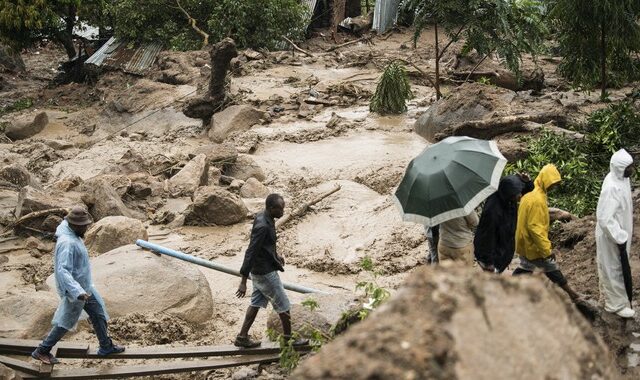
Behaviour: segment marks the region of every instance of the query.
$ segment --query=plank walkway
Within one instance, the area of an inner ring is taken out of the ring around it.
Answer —
[[[25,379],[40,378],[63,379],[91,379],[122,378],[136,376],[148,376],[225,368],[278,361],[280,349],[276,343],[268,343],[256,348],[246,349],[229,345],[215,346],[181,346],[177,347],[163,346],[136,347],[128,348],[124,353],[111,355],[105,357],[97,355],[97,350],[87,343],[71,342],[60,342],[54,348],[57,358],[80,359],[153,359],[211,357],[205,360],[172,361],[163,363],[139,365],[121,365],[109,367],[89,368],[57,368],[47,365],[35,365],[26,361],[13,358],[5,355],[13,355],[28,356],[37,346],[41,341],[0,338],[0,363],[5,365],[19,372]],[[298,347],[299,352],[309,352],[310,346]]]

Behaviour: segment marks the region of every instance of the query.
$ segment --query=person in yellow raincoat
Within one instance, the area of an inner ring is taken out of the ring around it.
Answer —
[[[518,217],[516,231],[516,253],[520,257],[520,262],[513,275],[531,274],[536,268],[541,269],[550,280],[561,287],[574,301],[579,299],[579,295],[571,289],[566,279],[558,267],[555,256],[552,252],[552,246],[548,236],[550,220],[547,199],[547,193],[561,182],[561,176],[554,164],[547,164],[541,170],[534,182],[534,190],[523,196],[518,211]]]

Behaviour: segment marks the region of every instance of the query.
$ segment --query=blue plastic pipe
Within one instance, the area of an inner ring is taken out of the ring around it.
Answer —
[[[157,253],[173,257],[185,261],[222,272],[239,277],[242,277],[239,271],[229,268],[219,264],[177,251],[155,244],[149,242],[144,240],[138,239],[135,243],[139,246],[153,251]],[[283,285],[285,289],[301,293],[310,293],[329,294],[329,293],[319,290],[295,284],[292,284],[284,282]]]

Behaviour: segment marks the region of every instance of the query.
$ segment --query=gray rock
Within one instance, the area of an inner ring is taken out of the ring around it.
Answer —
[[[48,123],[48,117],[46,112],[41,112],[31,121],[16,121],[10,124],[7,127],[5,131],[6,136],[14,140],[20,140],[28,138],[35,135],[40,132],[45,128]]]
[[[15,163],[14,164],[8,165],[0,169],[0,179],[6,181],[15,185],[20,188],[26,186],[30,185],[39,188],[40,186],[38,182],[31,174],[25,166]]]
[[[205,154],[210,165],[217,165],[230,164],[234,163],[238,156],[238,152],[235,146],[227,143],[221,144],[211,144],[203,146],[197,147],[193,153],[194,155]]]
[[[208,180],[208,170],[209,166],[206,154],[199,154],[186,164],[182,170],[168,180],[170,194],[175,197],[183,195],[190,195],[194,193],[199,186],[207,185]]]
[[[269,189],[259,181],[252,177],[247,180],[245,184],[241,187],[240,192],[241,197],[246,198],[263,198],[269,195]]]
[[[250,156],[246,155],[239,155],[235,163],[225,168],[224,174],[231,177],[245,181],[252,177],[262,182],[266,179],[266,175],[262,169]]]
[[[254,125],[260,123],[260,119],[265,118],[265,112],[246,105],[235,105],[229,107],[222,111],[214,114],[211,120],[210,127],[208,134],[210,139],[215,142],[220,143],[224,141],[228,135],[234,132],[240,132],[248,130]]]
[[[47,210],[57,208],[65,208],[69,209],[75,205],[83,203],[82,202],[80,193],[73,193],[69,192],[64,194],[56,192],[44,192],[31,186],[27,186],[22,188],[19,194],[15,214],[18,218],[35,211]]]
[[[318,330],[328,335],[331,327],[331,323],[317,311],[313,311],[301,305],[293,304],[291,310],[292,331],[297,333],[306,338],[310,337],[314,330]],[[281,334],[283,333],[281,322],[278,314],[271,310],[267,323],[267,328],[271,329]]]
[[[126,207],[115,189],[104,179],[100,177],[96,177],[84,183],[82,187],[85,193],[82,197],[83,202],[87,205],[90,213],[96,222],[103,218],[110,216],[126,216],[132,218],[143,218],[143,216]]]
[[[42,337],[51,327],[50,323],[58,303],[58,296],[53,292],[42,292],[26,291],[26,289],[0,296],[0,332],[0,336],[7,338],[33,339]],[[55,285],[51,289],[55,289]]]
[[[194,195],[194,200],[185,213],[185,225],[231,225],[242,221],[246,218],[248,211],[241,198],[219,187],[205,186],[197,189]]]
[[[134,244],[137,239],[148,240],[148,233],[141,221],[123,216],[108,216],[100,220],[89,228],[86,234],[85,243],[89,251],[101,254],[125,245]]]

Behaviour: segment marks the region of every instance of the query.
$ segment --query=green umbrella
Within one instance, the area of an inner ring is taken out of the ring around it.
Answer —
[[[434,226],[451,219],[468,215],[485,199],[497,189],[502,172],[507,161],[499,151],[495,142],[475,139],[468,137],[449,137],[427,148],[409,163],[404,176],[395,193],[395,200],[405,221],[410,221],[424,224],[428,226]]]

